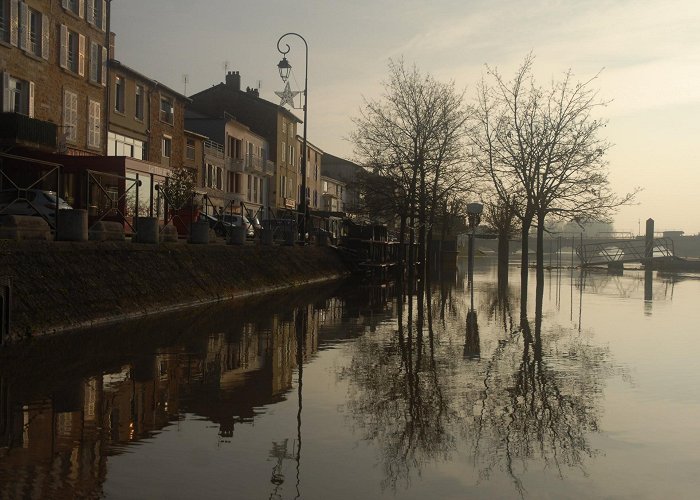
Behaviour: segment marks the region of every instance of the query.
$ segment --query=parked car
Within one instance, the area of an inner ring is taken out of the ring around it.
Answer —
[[[235,227],[246,227],[246,236],[249,238],[253,238],[255,234],[253,225],[250,222],[246,216],[242,216],[237,214],[223,214],[222,219],[227,223]]]
[[[64,200],[56,195],[54,191],[41,190],[37,189],[22,190],[12,189],[7,189],[0,192],[0,217],[7,215],[18,215],[41,216],[48,220],[50,224],[55,225],[56,209],[56,204],[58,200],[58,210],[69,210],[73,208]]]
[[[220,237],[225,237],[228,231],[232,226],[230,222],[226,222],[222,217],[200,213],[199,216],[199,221],[203,220],[208,222],[210,228],[214,230],[216,235]]]

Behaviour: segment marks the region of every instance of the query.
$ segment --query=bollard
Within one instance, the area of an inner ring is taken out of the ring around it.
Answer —
[[[235,226],[230,228],[228,235],[227,243],[234,245],[244,245],[246,240],[246,228],[243,226]]]
[[[286,230],[284,234],[284,244],[287,246],[293,246],[295,243],[295,232],[291,230]]]
[[[56,240],[61,241],[88,241],[88,219],[87,210],[81,209],[75,209],[71,210],[58,210],[58,228]]]
[[[273,245],[274,239],[274,231],[269,228],[262,228],[260,232],[260,241],[262,245],[269,246]]]
[[[319,231],[317,235],[317,245],[320,246],[328,246],[329,242],[328,233],[324,231]]]
[[[160,239],[162,243],[178,243],[178,234],[177,229],[174,224],[171,223],[163,227],[162,232]]]
[[[137,217],[136,227],[139,229],[132,239],[133,242],[147,244],[157,244],[159,240],[159,232],[158,219],[155,217]]]
[[[196,222],[192,222],[190,226],[190,235],[187,243],[194,244],[209,244],[209,225],[207,221],[198,221]]]

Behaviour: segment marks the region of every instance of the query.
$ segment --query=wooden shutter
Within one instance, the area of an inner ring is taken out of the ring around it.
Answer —
[[[102,5],[101,14],[101,18],[100,23],[102,31],[106,32],[106,28],[107,12],[108,4],[106,0],[98,0],[96,1],[101,1]]]
[[[41,55],[45,60],[49,59],[50,31],[49,19],[47,15],[42,13],[41,20]]]
[[[9,88],[9,80],[10,76],[8,72],[2,72],[2,92],[3,104],[2,108],[3,112],[10,112],[11,110],[12,95]]]
[[[88,0],[87,6],[86,9],[86,18],[87,22],[94,25],[96,24],[94,7],[95,5],[95,0]]]
[[[80,34],[77,36],[79,37],[78,72],[79,76],[85,76],[85,59],[86,43],[86,39],[84,35]]]
[[[24,2],[19,2],[19,21],[18,19],[19,28],[18,32],[19,34],[19,48],[26,51],[29,47],[29,32],[30,32],[28,24],[29,23],[28,14],[28,5]]]
[[[102,86],[106,86],[107,78],[107,48],[102,46],[101,51],[101,82]]]
[[[15,46],[17,46],[19,42],[19,0],[10,0],[10,43]]]
[[[63,69],[67,68],[68,60],[68,49],[69,51],[68,42],[68,28],[64,25],[60,25],[60,45],[59,64]]]
[[[29,91],[28,100],[28,116],[31,118],[35,117],[34,116],[34,104],[35,90],[35,86],[34,82],[29,81],[29,86],[28,93]]]
[[[79,0],[78,5],[78,14],[80,18],[84,18],[85,11],[85,7],[84,0]]]
[[[94,42],[90,41],[90,51],[89,58],[90,56],[89,67],[89,80],[96,83],[98,82],[97,78],[98,78],[99,65],[98,56],[98,45]]]

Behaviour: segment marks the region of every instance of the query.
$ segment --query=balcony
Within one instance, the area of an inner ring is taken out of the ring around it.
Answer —
[[[0,113],[0,142],[29,147],[50,152],[55,152],[57,148],[57,125],[53,123],[40,120],[16,113]]]
[[[274,162],[266,161],[260,157],[249,155],[247,155],[242,158],[227,158],[227,166],[231,171],[246,173],[252,173],[262,175],[274,173]]]

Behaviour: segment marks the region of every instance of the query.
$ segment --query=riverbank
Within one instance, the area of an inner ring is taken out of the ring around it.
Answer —
[[[249,245],[242,246],[173,244],[169,245],[145,245],[126,242],[49,242],[0,240],[0,277],[10,277],[12,284],[11,322],[9,340],[14,341],[25,338],[121,321],[132,318],[285,289],[341,277],[349,272],[339,256],[333,248],[312,246],[294,247]]]

